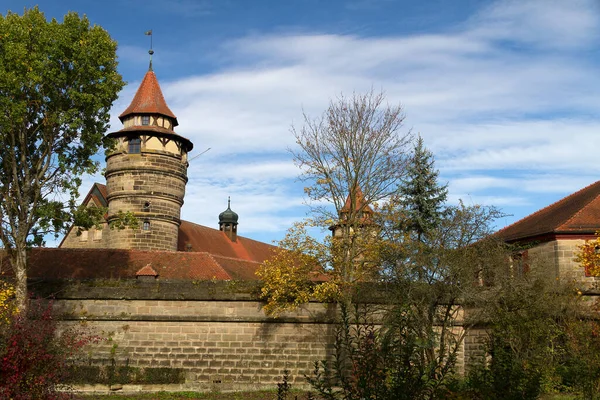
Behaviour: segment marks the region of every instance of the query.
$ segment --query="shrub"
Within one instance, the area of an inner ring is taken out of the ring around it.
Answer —
[[[596,399],[600,398],[600,322],[593,320],[587,320],[583,319],[573,321],[566,325],[565,329],[566,335],[565,352],[565,356],[559,371],[564,385],[572,390],[579,392],[585,399]]]
[[[375,399],[388,400],[446,398],[450,395],[448,386],[455,383],[451,371],[456,361],[453,345],[450,338],[446,338],[446,350],[440,355],[440,335],[434,331],[428,332],[426,336],[421,336],[413,323],[414,309],[388,312],[395,320],[394,324],[387,324],[379,328],[368,320],[374,311],[355,304],[354,315],[341,306],[341,319],[337,326],[332,361],[324,360],[316,363],[312,376],[307,378],[312,387],[325,399],[340,399],[344,400]],[[436,352],[437,358],[432,362],[426,357],[429,351]]]
[[[68,394],[60,393],[61,383],[65,381],[68,370],[67,366],[69,358],[74,356],[82,347],[97,339],[93,336],[85,335],[77,325],[58,333],[57,323],[52,314],[52,302],[44,306],[41,301],[31,302],[29,316],[18,314],[13,315],[0,334],[0,375],[2,379],[0,383],[0,398],[7,398],[17,400],[43,400],[69,398]]]

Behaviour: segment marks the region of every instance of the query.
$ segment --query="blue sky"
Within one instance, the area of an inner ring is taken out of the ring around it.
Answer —
[[[149,39],[143,32],[153,29],[154,67],[167,101],[179,120],[178,133],[193,140],[195,147],[191,157],[211,147],[210,151],[192,161],[182,218],[216,228],[219,213],[225,209],[228,195],[232,197],[232,207],[240,216],[239,234],[268,242],[280,239],[292,222],[306,216],[302,185],[295,180],[298,172],[285,148],[295,145],[289,127],[302,122],[302,111],[317,117],[337,95],[383,89],[391,103],[402,103],[406,112],[405,128],[421,134],[427,146],[434,152],[442,180],[449,183],[451,203],[462,199],[468,204],[496,205],[512,216],[497,222],[500,228],[600,179],[600,2],[596,0],[524,0],[510,1],[442,0],[418,1],[384,0],[262,0],[114,0],[26,1],[3,0],[1,11],[19,12],[36,4],[50,17],[60,18],[69,10],[76,11],[105,28],[119,44],[120,71],[129,83],[113,109],[113,130],[121,127],[116,116],[127,106],[147,68]],[[101,176],[86,178],[83,195],[93,180],[104,182]]]

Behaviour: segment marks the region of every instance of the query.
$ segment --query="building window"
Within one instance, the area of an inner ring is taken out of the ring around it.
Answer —
[[[94,240],[98,240],[96,241],[102,240],[102,233],[103,233],[102,229],[96,229],[94,233]]]
[[[139,154],[141,151],[141,140],[138,136],[134,138],[130,138],[129,141],[128,148],[128,152],[131,154]]]
[[[150,116],[148,115],[143,115],[142,118],[142,125],[146,126],[149,125],[150,125]]]
[[[145,219],[142,226],[142,230],[147,231],[151,230],[150,229],[150,221],[146,220]]]
[[[526,249],[525,251],[515,252],[510,258],[510,268],[511,276],[514,277],[516,276],[521,277],[529,272],[528,253]]]

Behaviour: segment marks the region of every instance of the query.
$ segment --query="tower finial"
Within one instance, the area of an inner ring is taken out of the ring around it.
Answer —
[[[154,53],[152,43],[152,30],[149,30],[145,32],[145,35],[150,36],[151,43],[150,45],[150,49],[148,52],[148,53],[150,56],[149,67],[149,71],[151,71],[153,70],[152,65],[152,56]]]
[[[228,196],[228,209],[230,209],[230,196]]]

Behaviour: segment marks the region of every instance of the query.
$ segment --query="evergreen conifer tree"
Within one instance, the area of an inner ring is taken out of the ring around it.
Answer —
[[[415,236],[418,241],[425,241],[428,233],[440,225],[444,212],[444,204],[447,198],[447,184],[441,186],[438,180],[439,172],[434,166],[435,162],[434,155],[425,146],[422,138],[419,134],[414,149],[413,154],[407,167],[406,176],[399,189],[399,202],[405,210],[406,218],[401,225],[401,229]]]

